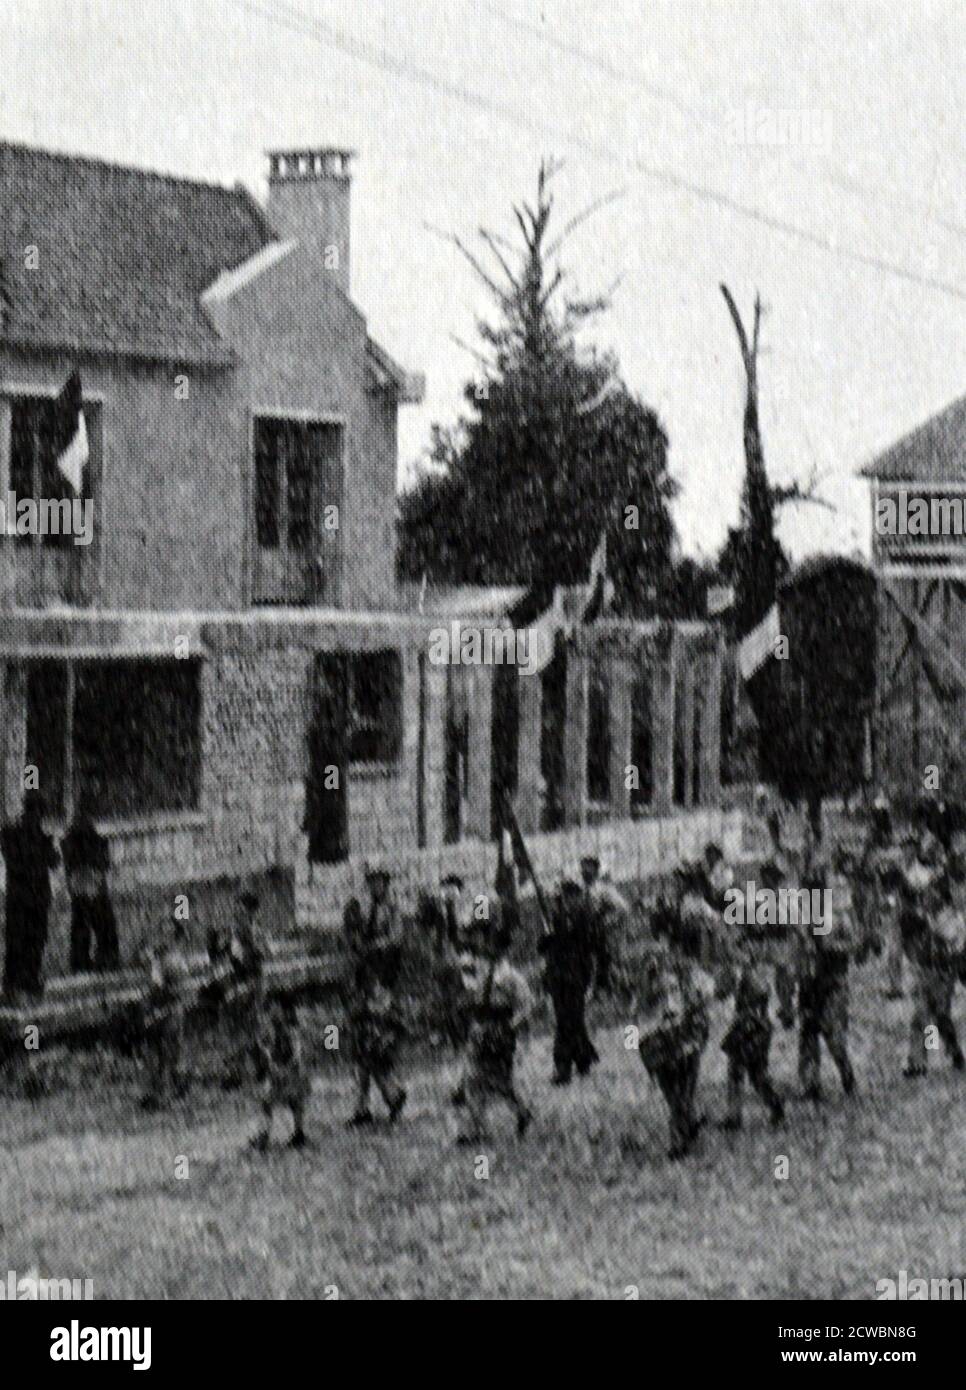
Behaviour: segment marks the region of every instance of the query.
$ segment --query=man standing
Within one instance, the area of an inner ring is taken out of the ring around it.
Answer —
[[[798,1010],[800,1023],[798,1068],[803,1097],[817,1103],[822,1100],[820,1077],[820,1044],[823,1040],[838,1070],[845,1095],[852,1096],[855,1090],[855,1077],[848,1051],[849,998],[849,965],[856,941],[850,881],[843,855],[837,851],[831,869],[818,864],[805,870],[803,886],[808,890],[823,892],[825,908],[822,922],[799,926]]]
[[[90,794],[83,790],[72,823],[65,836],[61,846],[71,904],[71,968],[74,973],[109,970],[118,966],[119,954],[116,921],[108,890],[108,877],[110,862],[108,842],[93,823]]]
[[[371,862],[364,871],[369,902],[363,908],[356,898],[351,898],[345,909],[343,925],[352,968],[357,978],[375,971],[383,981],[391,980],[393,988],[401,964],[402,932],[396,905],[391,894],[391,873],[385,865]]]
[[[448,952],[457,950],[464,919],[463,895],[464,881],[459,873],[447,872],[441,878],[438,893],[429,892],[421,896],[418,912],[418,922],[435,959],[443,959]]]
[[[48,921],[51,898],[50,871],[57,865],[59,858],[52,839],[43,828],[44,802],[39,790],[29,789],[24,794],[23,811],[20,819],[4,826],[0,834],[0,844],[6,867],[6,912],[4,990],[9,995],[41,996],[43,992],[43,958],[48,935]]]
[[[606,938],[597,906],[578,881],[568,878],[563,881],[552,910],[551,931],[540,940],[538,948],[545,958],[544,978],[554,1008],[555,1032],[553,1051],[554,1069],[552,1085],[568,1085],[574,1069],[583,1077],[600,1058],[588,1033],[585,1016],[588,990],[595,981],[599,988],[607,983],[610,963]]]
[[[585,895],[598,912],[602,930],[608,935],[629,912],[629,906],[627,902],[604,871],[600,858],[596,853],[588,853],[582,856],[580,863],[581,880]]]
[[[517,1092],[514,1077],[515,1054],[520,1029],[534,1007],[532,994],[523,976],[505,959],[506,939],[504,933],[490,924],[480,923],[477,931],[475,948],[464,964],[464,980],[471,1017],[464,1084],[467,1127],[458,1135],[457,1143],[464,1146],[483,1142],[486,1136],[486,1111],[491,1100],[502,1099],[515,1114],[518,1136],[523,1137],[532,1120],[532,1112]]]

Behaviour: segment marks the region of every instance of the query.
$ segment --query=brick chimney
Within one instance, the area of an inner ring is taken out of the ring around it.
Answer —
[[[350,249],[350,166],[354,151],[332,148],[310,150],[270,150],[268,217],[279,236],[316,247],[323,267],[345,292],[349,293]]]

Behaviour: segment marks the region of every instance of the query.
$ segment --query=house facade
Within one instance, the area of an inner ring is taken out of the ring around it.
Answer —
[[[492,847],[502,795],[514,795],[525,831],[554,834],[717,805],[721,644],[708,626],[568,621],[557,635],[558,655],[540,676],[488,664],[434,663],[431,640],[443,622],[508,624],[506,594],[404,595],[394,582],[398,410],[420,399],[424,385],[378,345],[350,295],[350,152],[329,149],[271,152],[264,208],[249,192],[0,143],[0,499],[63,496],[51,431],[51,404],[72,372],[79,372],[89,454],[80,489],[94,516],[90,538],[0,534],[0,789],[5,816],[17,815],[26,785],[39,785],[55,832],[85,800],[111,846],[112,886],[127,960],[176,894],[188,894],[203,924],[224,917],[239,879],[261,874],[282,918],[318,923],[340,907],[340,896],[366,856]],[[63,968],[67,956],[66,895],[58,878],[48,972]],[[309,860],[320,870],[307,889]]]
[[[332,150],[271,154],[267,208],[246,192],[2,144],[0,165],[0,497],[62,495],[49,436],[50,403],[72,370],[80,371],[89,454],[82,490],[95,518],[89,545],[62,537],[6,534],[0,537],[0,629],[4,811],[16,815],[25,785],[40,784],[52,822],[63,825],[85,795],[111,843],[119,894],[248,872],[291,860],[304,813],[306,733],[327,681],[338,679],[355,718],[340,772],[354,780],[349,837],[364,843],[378,805],[378,839],[415,835],[412,788],[416,740],[401,711],[413,698],[420,623],[407,623],[394,606],[394,515],[397,411],[423,389],[374,342],[348,292],[350,155]]]

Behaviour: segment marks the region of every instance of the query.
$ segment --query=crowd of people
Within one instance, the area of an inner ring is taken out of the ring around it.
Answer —
[[[957,979],[966,982],[966,867],[958,814],[934,801],[920,803],[901,832],[894,826],[890,807],[880,800],[873,808],[866,841],[858,854],[839,844],[826,847],[809,835],[800,854],[788,853],[773,828],[771,854],[757,872],[757,883],[765,890],[819,891],[825,904],[821,920],[778,921],[770,914],[726,926],[725,900],[736,878],[716,845],[708,846],[700,864],[683,869],[680,892],[662,905],[652,924],[658,948],[649,955],[643,997],[645,1016],[640,1045],[641,1059],[664,1093],[670,1117],[672,1159],[687,1155],[705,1122],[696,1104],[698,1078],[715,1002],[730,999],[731,1016],[721,1044],[727,1058],[727,1110],[719,1124],[726,1130],[740,1129],[746,1081],[757,1092],[775,1127],[784,1123],[786,1104],[769,1071],[774,1024],[798,1028],[798,1080],[801,1099],[822,1102],[821,1064],[823,1048],[835,1066],[845,1097],[856,1096],[857,1082],[849,1045],[851,968],[885,955],[885,995],[900,999],[904,963],[911,973],[912,1005],[905,1076],[912,1079],[925,1075],[928,1053],[943,1043],[954,1070],[963,1071],[964,1057],[950,1011]]]
[[[755,870],[756,888],[822,894],[823,918],[786,921],[752,911],[736,924],[725,910],[738,876],[718,845],[709,844],[698,861],[680,866],[658,901],[631,906],[591,854],[545,898],[535,881],[471,895],[459,874],[447,873],[410,921],[396,907],[388,863],[368,864],[364,900],[351,898],[343,915],[343,1023],[355,1071],[355,1105],[347,1121],[353,1128],[373,1125],[373,1090],[393,1125],[405,1112],[404,1054],[414,992],[426,1003],[427,1035],[460,1055],[460,1077],[450,1099],[459,1114],[458,1143],[477,1145],[485,1139],[488,1112],[499,1101],[508,1107],[522,1136],[535,1115],[516,1078],[516,1058],[521,1032],[536,1010],[535,983],[538,976],[553,1013],[552,1084],[561,1088],[590,1072],[599,1059],[586,1013],[596,995],[613,991],[633,1033],[640,1060],[667,1102],[671,1159],[689,1154],[705,1122],[698,1103],[701,1066],[716,1009],[728,1010],[721,1045],[728,1062],[724,1130],[741,1128],[746,1089],[757,1094],[773,1126],[783,1125],[788,1101],[772,1073],[770,1055],[775,1026],[798,1027],[798,1083],[803,1100],[822,1102],[822,1053],[828,1053],[846,1098],[858,1092],[849,1042],[851,972],[873,957],[884,959],[882,989],[893,1000],[911,988],[906,1078],[923,1076],[930,1052],[942,1045],[956,1071],[965,1061],[950,1009],[957,980],[966,981],[966,857],[960,817],[936,801],[922,802],[901,827],[881,799],[872,807],[864,843],[855,851],[808,834],[800,851],[786,849],[773,819],[769,852]],[[265,975],[272,948],[259,924],[259,896],[248,888],[239,897],[234,928],[208,939],[208,1000],[217,1013],[225,1087],[257,1083],[263,1116],[253,1147],[266,1149],[276,1109],[291,1111],[293,1146],[305,1145],[304,1115],[312,1083],[298,1011],[291,999],[270,999]],[[196,990],[185,923],[176,911],[148,955],[149,981],[141,1022],[147,1057],[146,1109],[164,1107],[185,1090],[184,1021]],[[61,849],[71,860],[76,900],[74,950],[116,948],[103,920],[104,868],[91,828],[81,823]],[[47,879],[55,851],[28,803],[18,835],[36,849],[36,877]],[[5,831],[4,854],[24,851]]]

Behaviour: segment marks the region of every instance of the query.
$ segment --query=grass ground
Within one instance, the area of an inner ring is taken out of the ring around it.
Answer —
[[[131,1066],[118,1064],[109,1085],[96,1062],[79,1063],[74,1086],[36,1102],[0,1096],[0,1271],[93,1279],[95,1296],[134,1298],[316,1298],[336,1287],[341,1298],[626,1298],[632,1285],[642,1298],[874,1298],[876,1280],[899,1274],[939,1277],[966,1274],[966,1081],[935,1055],[928,1080],[910,1083],[900,1077],[908,1003],[885,1003],[878,989],[882,966],[874,962],[854,975],[853,1046],[863,1095],[851,1105],[843,1100],[825,1060],[828,1101],[823,1109],[793,1102],[785,1131],[772,1133],[757,1102],[749,1097],[744,1133],[733,1137],[707,1129],[694,1156],[682,1164],[667,1163],[665,1114],[657,1092],[615,1025],[596,1030],[602,1063],[592,1076],[564,1091],[549,1088],[549,1037],[539,1033],[524,1044],[520,1078],[539,1115],[526,1139],[517,1141],[508,1117],[495,1116],[487,1180],[475,1176],[476,1153],[453,1146],[455,1115],[446,1103],[457,1069],[452,1055],[410,1058],[410,1103],[404,1122],[362,1134],[343,1128],[351,1107],[351,1072],[338,1062],[319,1071],[307,1119],[313,1149],[254,1156],[245,1147],[257,1120],[252,1099],[203,1086],[169,1115],[147,1117],[136,1109],[139,1079]],[[702,1102],[713,1117],[724,1109],[724,1057],[718,1046],[727,1014],[720,1008],[703,1070]],[[794,1079],[794,1034],[779,1034],[774,1051],[774,1073],[786,1091]],[[777,1158],[788,1157],[788,1179],[775,1178]]]

